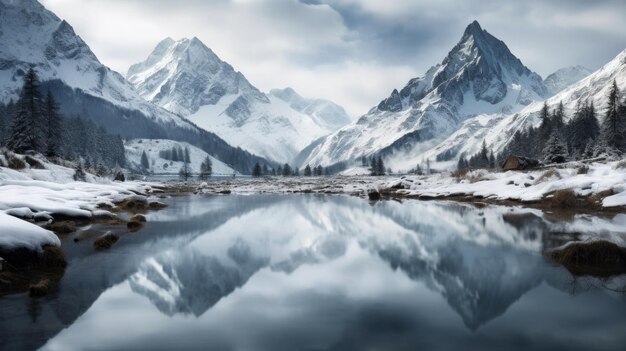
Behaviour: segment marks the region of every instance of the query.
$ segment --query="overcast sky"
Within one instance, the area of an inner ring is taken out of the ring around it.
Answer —
[[[460,38],[465,27],[475,18],[488,31],[505,42],[524,64],[544,77],[560,67],[578,64],[597,69],[626,48],[626,0],[439,0],[435,1],[417,0],[40,0],[45,6],[70,23],[104,64],[124,74],[131,64],[144,60],[158,42],[168,36],[176,39],[196,36],[222,58],[244,74],[252,84],[264,91],[290,86],[305,96],[328,98],[344,106],[353,117],[364,113],[388,95],[393,88],[400,88],[411,78],[421,75],[431,66],[441,61]]]

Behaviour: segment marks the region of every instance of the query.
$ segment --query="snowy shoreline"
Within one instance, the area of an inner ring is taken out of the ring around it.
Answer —
[[[433,199],[472,200],[490,201],[495,203],[527,205],[549,203],[556,192],[570,190],[574,193],[577,200],[589,200],[580,204],[586,206],[592,205],[590,201],[598,202],[588,210],[609,211],[623,210],[626,206],[626,164],[622,162],[594,163],[584,167],[580,165],[572,165],[566,168],[554,168],[525,171],[491,172],[484,170],[475,170],[457,178],[448,172],[430,175],[414,175],[375,177],[357,175],[325,177],[272,177],[216,181],[198,185],[198,191],[205,194],[294,193],[343,194],[367,197],[369,193],[378,192],[390,197]]]
[[[60,242],[53,231],[57,231],[55,225],[70,223],[74,225],[98,222],[115,222],[120,223],[125,221],[115,213],[125,211],[130,203],[137,209],[157,209],[164,206],[156,195],[164,191],[161,183],[137,182],[114,182],[108,179],[85,174],[86,182],[73,180],[74,169],[46,162],[44,158],[37,157],[41,164],[34,168],[27,164],[20,171],[0,166],[0,251],[12,251],[24,249],[41,253],[45,246],[60,246]],[[14,155],[19,158],[24,156]]]

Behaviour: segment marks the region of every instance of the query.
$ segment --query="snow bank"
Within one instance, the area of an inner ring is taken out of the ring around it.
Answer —
[[[72,179],[73,169],[49,163],[41,159],[44,169],[34,169],[28,168],[18,171],[0,166],[0,211],[21,218],[45,218],[49,215],[76,218],[91,218],[102,204],[112,205],[114,201],[120,201],[135,196],[139,193],[147,194],[152,191],[153,184],[144,182],[131,182],[117,183],[105,178],[101,178],[88,174],[86,178],[87,182],[77,182]]]
[[[60,240],[55,234],[36,225],[14,217],[0,211],[0,248],[8,250],[23,248],[35,251],[41,251],[42,247],[46,245],[60,246]]]
[[[513,171],[492,173],[484,171],[474,171],[459,179],[454,178],[448,173],[429,176],[409,176],[393,181],[384,181],[380,186],[384,188],[400,181],[405,190],[399,191],[405,195],[416,196],[441,197],[459,195],[474,196],[502,200],[516,200],[524,202],[537,201],[558,190],[570,189],[580,196],[587,196],[611,190],[617,194],[605,198],[602,205],[606,207],[626,206],[626,169],[618,166],[618,162],[612,163],[597,163],[589,165],[589,170],[584,174],[578,174],[578,170],[575,166],[559,169],[544,169],[525,172]]]

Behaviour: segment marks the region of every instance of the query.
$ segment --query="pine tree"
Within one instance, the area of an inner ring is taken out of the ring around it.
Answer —
[[[562,101],[560,101],[559,104],[556,109],[555,109],[550,122],[552,130],[562,133],[565,125],[564,118],[565,117],[564,108]]]
[[[366,156],[362,156],[361,159],[361,163],[363,167],[367,167],[368,166],[368,162]]]
[[[540,117],[541,123],[538,128],[536,137],[533,144],[534,148],[533,153],[534,155],[541,154],[547,141],[552,133],[552,127],[551,118],[548,106],[545,101],[540,113]]]
[[[310,165],[306,165],[305,169],[304,170],[304,176],[307,176],[308,177],[312,175],[312,173]]]
[[[189,164],[190,163],[184,162],[179,172],[179,176],[182,180],[187,181],[191,176],[191,170],[189,166]]]
[[[423,175],[423,171],[422,170],[420,164],[417,164],[415,170],[415,174],[419,175]]]
[[[263,168],[263,175],[269,175],[270,171],[269,173],[269,169],[266,163],[265,165],[264,163]]]
[[[558,133],[554,132],[548,140],[545,146],[543,153],[544,162],[549,164],[554,163],[562,163],[566,161],[568,157],[568,153],[566,145],[562,141]]]
[[[252,174],[253,177],[261,177],[262,175],[262,169],[259,163],[258,162],[254,165],[253,169]]]
[[[602,128],[600,138],[600,151],[614,157],[619,157],[624,149],[624,124],[620,115],[620,96],[616,81],[613,81],[611,88],[609,92],[606,116]]]
[[[583,158],[593,157],[593,152],[589,153],[587,152],[593,148],[590,146],[597,137],[600,131],[600,130],[593,103],[589,104],[585,103],[582,107],[579,103],[573,117],[567,127],[567,143],[571,153],[574,158],[585,157]]]
[[[61,117],[59,113],[59,108],[50,91],[48,91],[45,102],[45,109],[44,113],[45,121],[45,135],[46,157],[56,157],[60,155],[61,141]]]
[[[199,177],[201,180],[205,180],[211,176],[212,174],[212,163],[211,158],[207,155],[203,161],[200,167],[200,172]]]
[[[188,147],[185,147],[184,154],[184,162],[186,163],[188,163],[192,162],[190,160],[190,151]]]
[[[37,151],[42,151],[41,123],[42,101],[41,95],[39,91],[39,81],[35,72],[31,67],[24,78],[24,82],[20,97],[17,103],[15,116],[14,116],[11,128],[11,133],[7,145],[12,150],[22,153],[30,150]]]
[[[177,148],[174,146],[171,151],[172,158],[171,159],[172,161],[177,162],[180,160],[178,153]]]
[[[371,160],[370,165],[370,175],[375,176],[377,176],[379,167],[378,166],[378,159],[375,157],[374,156]]]
[[[74,180],[77,181],[82,181],[82,182],[86,181],[86,173],[84,172],[83,165],[83,161],[81,160],[80,159],[77,163],[73,177]]]
[[[300,171],[298,167],[295,167],[293,173],[294,176],[299,177],[300,175]]]
[[[489,158],[489,168],[491,169],[495,169],[496,167],[496,159],[494,154],[493,151],[490,151]]]
[[[7,108],[1,104],[0,105],[0,146],[3,146],[5,142],[5,135],[7,134],[8,126],[6,115],[7,115]]]
[[[283,175],[283,171],[282,166],[279,165],[276,169],[276,175]]]
[[[282,173],[283,176],[291,176],[293,172],[291,166],[287,163],[286,162],[283,166]]]
[[[376,162],[376,175],[382,176],[385,175],[385,164],[382,157],[378,156],[378,162]]]
[[[141,166],[144,171],[149,169],[150,167],[149,161],[146,153],[145,150],[142,152],[141,159]]]
[[[467,161],[464,157],[463,154],[459,159],[457,163],[457,170],[461,171],[465,170],[469,168]],[[418,166],[419,168],[419,165]]]

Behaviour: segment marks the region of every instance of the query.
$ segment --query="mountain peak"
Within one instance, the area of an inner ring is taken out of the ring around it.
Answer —
[[[188,116],[195,113],[203,106],[217,104],[223,97],[239,95],[238,106],[242,107],[254,100],[265,103],[269,102],[268,98],[256,88],[249,83],[243,75],[226,62],[222,61],[218,56],[197,37],[175,40],[167,38],[160,42],[146,60],[130,67],[126,77],[144,98],[182,116]],[[237,111],[244,111],[247,109],[241,108]]]
[[[475,35],[483,32],[484,31],[477,20],[475,20],[469,24],[466,28],[464,34],[465,35]]]

